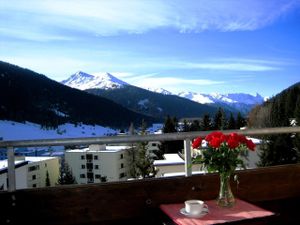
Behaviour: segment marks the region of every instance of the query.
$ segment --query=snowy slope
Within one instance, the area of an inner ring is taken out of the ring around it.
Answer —
[[[162,94],[167,95],[172,95],[173,93],[163,88],[158,88],[144,87],[140,87],[142,88],[153,92]]]
[[[198,102],[202,104],[207,104],[214,103],[213,99],[210,95],[197,93],[191,92],[187,92],[187,91],[185,92],[180,92],[178,95],[178,96],[186,98],[196,102]]]
[[[75,88],[82,90],[91,89],[93,88],[108,89],[120,88],[124,85],[128,85],[127,83],[121,80],[120,80],[109,73],[102,73],[88,74],[81,71],[78,71],[78,72],[72,75],[67,79],[61,82],[62,84]]]
[[[95,137],[100,136],[113,135],[117,133],[117,131],[112,129],[96,125],[95,126],[80,124],[76,126],[73,124],[66,123],[68,124],[61,125],[56,129],[53,130],[49,129],[50,130],[41,129],[41,125],[28,122],[24,123],[20,123],[12,121],[0,120],[0,139],[3,138],[3,140],[18,140],[39,139],[62,138],[90,137]]]
[[[240,104],[253,105],[260,104],[264,102],[264,98],[261,95],[257,94],[254,96],[249,94],[239,93],[223,94],[215,93],[209,94],[205,94],[190,92],[180,92],[178,95],[185,98],[204,104],[218,103],[222,103],[231,105],[236,104]]]

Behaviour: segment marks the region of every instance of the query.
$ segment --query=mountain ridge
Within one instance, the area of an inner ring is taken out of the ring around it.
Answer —
[[[208,94],[192,92],[188,91],[184,91],[177,94],[174,94],[165,89],[159,87],[157,88],[152,88],[138,87],[140,88],[157,93],[160,93],[166,95],[176,95],[180,97],[188,99],[201,104],[211,105],[217,107],[224,107],[232,111],[239,111],[244,114],[247,114],[255,105],[262,104],[265,99],[260,94],[256,93],[256,96],[250,94],[242,93],[234,93],[222,94],[216,93]],[[108,73],[111,76],[108,78],[104,76],[101,79],[101,74],[98,74],[98,76],[92,75],[83,72],[83,78],[79,77],[74,77],[75,74],[68,79],[61,82],[64,84],[76,88],[83,90],[93,89],[102,89],[107,90],[125,87],[128,86],[134,86],[123,81]],[[101,82],[96,82],[92,83],[90,80],[101,80]],[[89,75],[88,79],[84,78]]]
[[[28,69],[23,68],[1,61],[0,62],[0,120],[12,120],[22,122],[27,121],[40,124],[45,127],[54,127],[67,122],[74,123],[97,124],[103,126],[108,126],[114,128],[128,128],[131,122],[138,124],[143,120],[149,123],[159,121],[157,119],[134,112],[110,100],[81,91],[77,89],[71,88]]]

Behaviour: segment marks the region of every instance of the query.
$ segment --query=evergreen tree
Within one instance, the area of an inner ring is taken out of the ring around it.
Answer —
[[[200,123],[198,120],[194,120],[191,125],[190,127],[190,131],[200,131],[201,130]]]
[[[230,112],[230,116],[228,122],[228,127],[226,128],[231,129],[235,129],[236,127],[236,123],[235,119],[232,112],[231,114]]]
[[[299,126],[300,126],[300,96],[299,96],[296,102],[296,104],[294,112],[294,117],[296,121],[296,125]],[[300,133],[296,133],[295,136],[294,143],[295,147],[299,153],[300,151]]]
[[[177,153],[183,149],[183,141],[179,140],[177,141],[165,141],[161,142],[161,149],[163,153]],[[170,118],[172,117],[168,116],[167,117],[165,120],[165,122],[163,128],[163,133],[173,133],[177,132],[178,125],[178,121],[176,117]]]
[[[260,160],[258,164],[258,166],[269,166],[286,164],[297,163],[299,160],[299,154],[297,150],[293,147],[293,143],[292,138],[290,134],[283,134],[281,135],[277,135],[269,136],[262,146],[261,149]]]
[[[133,178],[137,178],[137,171],[136,166],[137,156],[137,152],[134,144],[131,144],[131,146],[127,151],[129,166],[129,171],[128,169],[129,176]],[[133,123],[131,123],[129,129],[129,135],[134,135],[136,134]]]
[[[177,119],[175,118],[176,117],[172,118],[168,115],[166,119],[165,120],[163,128],[163,133],[172,133],[177,132],[177,128],[176,130],[177,125],[176,123]]]
[[[183,122],[183,127],[182,131],[185,132],[189,132],[190,130],[190,126],[185,118]]]
[[[132,166],[132,167],[136,167],[132,170],[136,174],[132,174],[133,176],[131,177],[139,177],[146,178],[153,177],[155,176],[157,172],[154,167],[153,162],[154,160],[149,156],[148,151],[148,142],[140,142],[134,149],[135,157],[136,157],[135,161]],[[141,135],[146,135],[146,125],[144,121],[142,123],[140,136]]]
[[[205,114],[202,120],[201,127],[201,128],[203,131],[207,131],[212,130],[212,126],[211,121],[209,114]]]
[[[246,125],[246,121],[244,117],[242,116],[240,112],[238,112],[236,122],[236,126],[235,127],[236,129],[240,129],[240,128],[245,126]]]
[[[226,116],[223,109],[220,106],[219,108],[215,115],[214,120],[214,129],[217,130],[222,130],[226,129],[226,125],[227,121],[226,120]]]
[[[131,122],[128,132],[129,135],[134,135],[135,133],[134,124]]]
[[[72,184],[76,184],[76,181],[69,166],[65,161],[64,158],[61,163],[60,172],[58,180],[57,184],[58,183],[60,185]]]
[[[46,173],[45,186],[47,187],[51,186],[49,175],[49,174],[48,170]]]
[[[138,175],[136,167],[137,155],[136,147],[133,144],[131,147],[127,149],[128,160],[129,164],[128,163],[129,167],[129,168],[128,172],[129,176],[133,178],[137,178]]]
[[[295,143],[297,140],[294,135],[290,134],[282,134],[276,135],[268,136],[263,146],[263,150],[260,156],[260,161],[258,165],[261,166],[265,166],[287,164],[295,163],[299,162],[300,157],[299,150],[295,145]],[[290,126],[289,115],[286,114],[286,106],[285,102],[286,100],[285,96],[279,96],[279,98],[274,101],[271,107],[271,112],[270,119],[272,127]]]

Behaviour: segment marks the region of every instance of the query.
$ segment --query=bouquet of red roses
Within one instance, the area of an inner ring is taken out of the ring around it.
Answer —
[[[207,168],[208,172],[233,172],[236,168],[238,166],[244,167],[244,163],[240,156],[245,153],[248,149],[254,152],[255,148],[255,144],[249,139],[244,136],[236,133],[230,133],[228,136],[219,131],[215,131],[207,135],[204,140],[208,143],[206,148],[202,148],[202,139],[200,136],[193,141],[192,146],[194,149],[200,148],[201,152],[194,160],[194,162],[198,162],[203,164]]]

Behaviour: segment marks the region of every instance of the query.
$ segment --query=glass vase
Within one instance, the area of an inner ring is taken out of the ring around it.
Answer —
[[[221,207],[232,207],[235,203],[235,199],[233,194],[231,190],[230,184],[230,180],[231,172],[221,172],[220,175],[220,187],[219,194],[217,200],[217,204]]]

